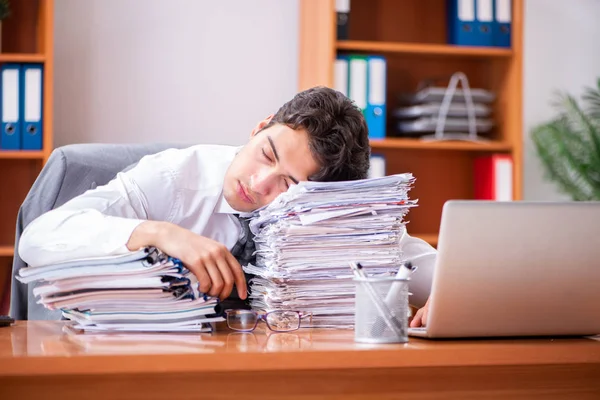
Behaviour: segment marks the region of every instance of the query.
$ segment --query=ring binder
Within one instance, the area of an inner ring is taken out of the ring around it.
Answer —
[[[20,64],[4,64],[1,68],[1,83],[2,95],[0,103],[2,129],[0,135],[0,149],[5,150],[21,150],[21,135],[20,128],[22,115],[21,104],[20,82],[22,71]]]
[[[21,96],[21,148],[24,150],[41,150],[43,143],[43,68],[41,64],[23,64],[20,84]]]

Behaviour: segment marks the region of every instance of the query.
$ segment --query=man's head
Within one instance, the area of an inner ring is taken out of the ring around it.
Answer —
[[[269,204],[280,194],[286,191],[290,185],[306,180],[323,181],[353,180],[366,178],[369,165],[370,148],[366,123],[361,111],[347,97],[332,89],[324,87],[315,87],[299,93],[281,107],[276,114],[260,122],[252,131],[250,140],[237,155],[226,173],[224,185],[224,195],[228,203],[235,209],[242,212],[249,212]]]

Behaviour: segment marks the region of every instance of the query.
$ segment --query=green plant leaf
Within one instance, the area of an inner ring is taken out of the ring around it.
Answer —
[[[573,130],[573,121],[563,115],[553,121],[535,127],[531,134],[532,141],[543,165],[546,179],[554,181],[561,192],[568,194],[573,200],[589,200],[600,199],[600,162],[592,147],[586,137]]]
[[[586,104],[585,110],[594,121],[597,127],[600,124],[600,79],[599,77],[596,87],[589,87],[585,88],[582,98]]]
[[[560,167],[556,160],[557,149],[554,142],[554,134],[551,128],[551,124],[537,126],[533,131],[531,137],[535,147],[544,167],[546,178],[555,182],[560,190],[565,192],[575,200],[581,197],[579,189],[564,173],[564,169]]]
[[[588,145],[593,148],[583,154],[587,155],[596,162],[600,164],[600,135],[597,124],[583,111],[575,99],[569,95],[563,96],[563,111],[562,116],[567,123],[572,135],[579,135]]]

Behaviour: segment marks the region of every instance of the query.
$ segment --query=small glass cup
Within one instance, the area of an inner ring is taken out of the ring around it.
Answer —
[[[262,312],[251,310],[237,309],[225,310],[228,327],[233,330],[241,332],[251,332],[256,328],[260,320],[264,321],[269,329],[275,332],[291,332],[299,329],[301,324],[301,320],[308,316],[312,318],[312,314],[299,311],[281,310],[266,312]]]

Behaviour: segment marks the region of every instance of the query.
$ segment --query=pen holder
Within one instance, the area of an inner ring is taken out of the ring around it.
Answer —
[[[355,341],[366,343],[403,343],[408,342],[407,330],[408,326],[408,280],[391,277],[374,278],[354,278],[356,287],[355,302]]]

